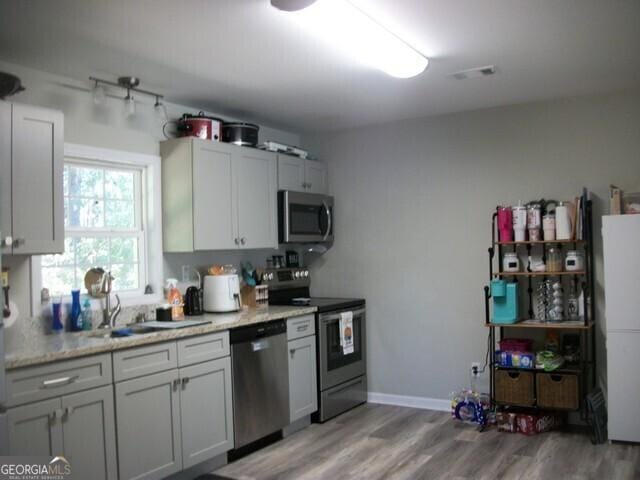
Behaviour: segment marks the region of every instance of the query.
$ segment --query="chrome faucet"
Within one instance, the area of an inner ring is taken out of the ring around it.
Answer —
[[[101,281],[100,292],[105,295],[105,307],[103,311],[103,322],[97,327],[103,329],[110,328],[114,328],[117,317],[121,310],[121,303],[119,295],[115,293],[116,301],[116,305],[112,310],[111,305],[111,297],[112,281],[114,280],[110,271],[104,273]]]

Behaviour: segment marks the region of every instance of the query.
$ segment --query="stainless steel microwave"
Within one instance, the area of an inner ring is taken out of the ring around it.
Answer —
[[[279,243],[327,243],[333,241],[333,210],[334,204],[333,197],[324,195],[289,191],[279,191],[278,196],[279,224]]]

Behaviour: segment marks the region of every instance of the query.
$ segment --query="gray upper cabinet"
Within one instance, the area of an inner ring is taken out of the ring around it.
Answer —
[[[97,480],[103,480],[117,479],[117,468],[116,445],[113,387],[109,386],[90,390],[62,397],[62,424],[64,451],[65,457],[71,461],[73,474],[77,478],[89,478]]]
[[[289,354],[289,388],[290,422],[293,422],[305,416],[317,411],[317,388],[316,365],[316,339],[315,335],[305,337],[294,340],[288,342]]]
[[[233,155],[226,145],[214,142],[193,142],[193,220],[194,250],[233,249],[237,248],[235,242],[237,235],[237,206],[234,200],[233,175]]]
[[[115,395],[117,418],[117,443],[120,480],[132,479],[143,480],[162,479],[182,469],[182,452],[180,428],[179,383],[178,369],[168,371],[115,384]]]
[[[11,177],[11,127],[12,105],[8,102],[0,101],[0,236],[0,251],[3,253],[12,253],[12,249],[11,245],[12,239]],[[10,238],[9,242],[5,241]]]
[[[277,248],[277,170],[275,154],[229,144],[191,138],[183,138],[161,142],[164,250],[168,252],[188,252],[198,250],[225,250],[243,248]]]
[[[9,455],[48,456],[59,455],[63,453],[62,418],[63,414],[60,397],[9,409],[7,412],[9,448]]]
[[[239,151],[234,164],[237,183],[238,225],[238,234],[241,248],[277,248],[277,191],[276,187],[277,179],[276,157],[273,153],[252,149],[237,147]]]
[[[278,154],[278,189],[281,190],[302,191],[306,191],[305,170],[305,160],[301,158],[289,155]]]
[[[3,102],[0,108],[0,148],[2,176],[2,211],[0,209],[3,246],[3,253],[32,254],[62,253],[64,249],[63,165],[64,161],[64,118],[61,112],[39,107]],[[8,117],[10,111],[10,128],[7,128]]]
[[[278,154],[278,190],[287,190],[323,194],[328,194],[327,171],[326,163],[322,162],[303,159],[295,156]]]
[[[311,193],[324,194],[328,194],[327,168],[325,163],[317,161],[305,160],[305,175],[307,187],[307,191]]]
[[[183,463],[185,469],[225,452],[233,448],[233,425],[231,369],[230,357],[225,357],[220,359],[203,363],[180,369],[181,388],[180,399]]]

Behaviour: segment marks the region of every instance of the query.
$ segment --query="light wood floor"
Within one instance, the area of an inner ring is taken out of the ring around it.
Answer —
[[[244,480],[288,479],[466,479],[538,479],[542,480],[569,479],[640,479],[640,445],[610,444],[593,446],[585,434],[550,432],[530,437],[519,434],[500,433],[495,429],[480,433],[472,426],[453,421],[448,413],[400,407],[366,404],[321,425],[315,424],[279,442],[220,469],[214,473],[225,478]]]

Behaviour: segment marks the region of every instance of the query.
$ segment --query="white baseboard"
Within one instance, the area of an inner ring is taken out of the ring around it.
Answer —
[[[426,409],[440,411],[451,411],[451,400],[424,397],[410,396],[406,396],[389,394],[372,392],[368,392],[368,402],[371,403],[410,407],[422,409]]]

